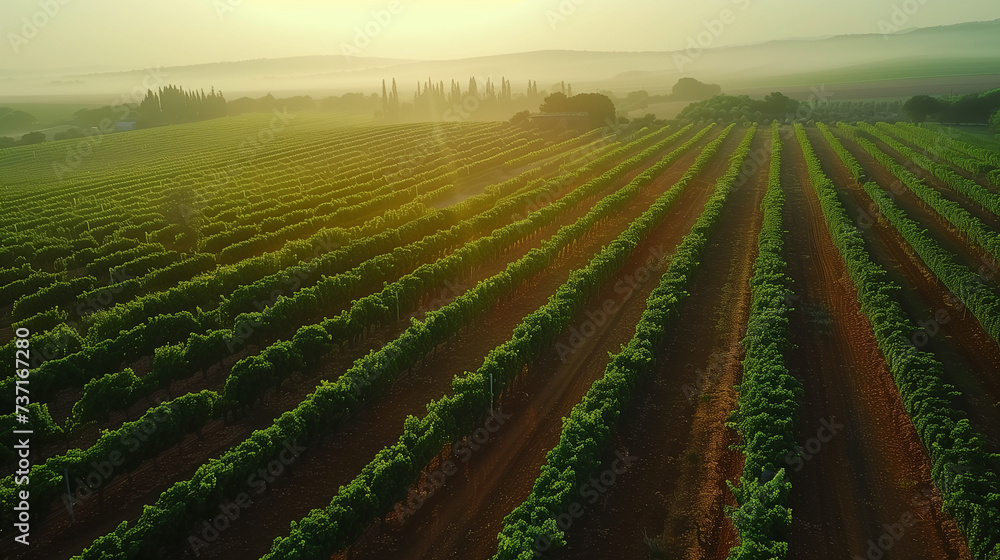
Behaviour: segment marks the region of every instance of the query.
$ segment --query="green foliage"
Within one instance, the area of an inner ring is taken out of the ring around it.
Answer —
[[[608,123],[615,123],[616,111],[613,101],[603,94],[595,93],[587,93],[568,96],[561,92],[557,92],[546,97],[539,110],[544,113],[563,112],[584,112],[589,113],[590,123],[594,126],[604,126]]]
[[[980,174],[1000,166],[1000,154],[992,153],[967,144],[954,135],[936,133],[924,128],[907,123],[897,123],[893,125],[886,123],[880,123],[877,127],[917,146],[928,154],[940,159],[951,163],[957,167],[973,174]]]
[[[968,94],[951,98],[936,98],[925,95],[914,96],[905,102],[903,107],[905,112],[913,122],[919,123],[929,120],[951,123],[987,123],[992,115],[1000,108],[1000,88],[988,92]]]
[[[844,123],[838,123],[838,128],[843,131],[898,178],[910,190],[960,231],[973,242],[982,247],[996,259],[1000,259],[1000,236],[955,202],[947,199],[941,193],[927,185],[890,156],[879,149],[876,145],[859,134],[858,129]]]
[[[936,118],[940,116],[946,108],[946,104],[938,99],[925,95],[917,95],[907,100],[902,107],[905,114],[914,122],[918,124],[924,122],[930,118]]]
[[[0,107],[0,132],[4,132],[21,130],[37,122],[37,118],[33,115],[21,110],[17,110],[7,107]]]
[[[60,140],[75,139],[85,137],[83,131],[77,127],[71,127],[67,129],[67,130],[55,133],[53,136],[53,140],[57,141]]]
[[[530,116],[530,112],[526,110],[514,114],[509,120],[510,123],[514,125],[523,125],[529,122]]]
[[[21,136],[19,143],[22,145],[28,145],[37,144],[45,142],[47,138],[45,134],[41,132],[37,131],[33,131],[28,133]]]
[[[894,128],[884,122],[877,126],[859,123],[859,128],[882,141],[920,167],[931,172],[939,179],[958,192],[964,195],[985,209],[1000,216],[1000,196],[980,185],[976,182],[958,174],[948,165],[935,162],[923,153],[918,152],[894,139],[888,132],[892,132],[910,142],[920,144],[920,139],[913,135],[907,133],[907,129]],[[981,171],[983,166],[976,170]]]
[[[706,100],[690,104],[678,114],[677,119],[683,122],[702,121],[727,122],[739,121],[762,122],[769,122],[775,119],[782,121],[797,119],[800,103],[787,97],[779,92],[773,92],[761,100],[755,100],[746,95],[737,96],[725,95],[716,95]]]
[[[133,396],[135,392],[141,385],[141,381],[129,367],[120,372],[103,376],[90,381],[85,385],[82,396],[73,406],[71,416],[75,424],[81,424],[95,419],[107,417],[108,411],[134,403]]]
[[[721,86],[714,84],[705,84],[693,78],[687,77],[682,77],[672,88],[672,92],[671,99],[678,101],[691,101],[704,99],[721,94],[722,90]]]
[[[758,558],[781,559],[787,555],[786,531],[791,522],[791,512],[787,507],[787,496],[791,487],[784,470],[788,454],[794,452],[799,402],[803,391],[801,384],[789,371],[785,355],[792,347],[788,316],[792,308],[792,281],[787,272],[787,264],[783,256],[784,234],[783,218],[784,196],[780,180],[783,147],[776,122],[772,127],[772,147],[767,189],[764,200],[762,229],[758,237],[758,251],[750,284],[752,300],[746,335],[742,343],[746,351],[742,383],[736,387],[739,397],[728,424],[740,434],[745,461],[739,486],[730,485],[739,506],[729,512],[741,542],[730,550],[730,560],[746,560]]]

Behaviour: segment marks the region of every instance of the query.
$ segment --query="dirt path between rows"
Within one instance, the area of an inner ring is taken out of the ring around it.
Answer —
[[[839,560],[850,557],[945,559],[969,557],[958,534],[936,511],[915,507],[914,502],[930,484],[928,460],[901,403],[897,389],[877,347],[871,326],[861,311],[843,260],[833,245],[818,200],[809,179],[801,148],[793,138],[786,145],[782,181],[787,197],[784,215],[788,232],[786,254],[797,300],[791,318],[792,339],[797,349],[790,354],[789,367],[805,386],[799,417],[799,444],[805,449],[801,460],[790,459],[788,468],[794,487],[789,501],[794,515],[789,537],[789,560]],[[888,549],[877,548],[883,533]]]
[[[562,427],[561,420],[583,396],[607,365],[607,353],[616,351],[631,338],[650,291],[655,287],[658,274],[630,289],[630,280],[639,276],[638,271],[652,256],[661,253],[670,254],[700,214],[711,191],[711,185],[722,172],[714,165],[688,187],[664,221],[651,232],[605,289],[584,306],[585,312],[570,324],[583,334],[591,331],[583,325],[602,308],[605,301],[612,300],[616,312],[572,351],[571,328],[558,339],[565,347],[557,346],[530,367],[526,375],[503,400],[502,409],[510,418],[464,465],[458,457],[459,472],[402,523],[391,522],[383,527],[374,527],[350,552],[350,559],[383,558],[488,559],[494,554],[502,519],[527,496],[550,449],[558,442]],[[676,166],[657,181],[656,193],[661,193],[676,181],[693,159]],[[715,158],[722,158],[739,143],[742,133],[734,129]],[[653,201],[653,195],[643,201],[643,208]]]

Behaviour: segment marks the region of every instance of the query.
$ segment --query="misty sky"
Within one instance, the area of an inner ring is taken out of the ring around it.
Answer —
[[[419,59],[448,59],[546,49],[638,51],[683,49],[704,28],[704,21],[718,18],[722,9],[731,9],[731,20],[711,42],[712,47],[761,42],[779,38],[824,36],[847,33],[880,33],[879,21],[891,22],[894,5],[906,6],[912,14],[896,13],[896,21],[904,27],[921,27],[1000,18],[1000,2],[993,0],[674,0],[398,0],[398,10],[384,26],[374,23],[373,10],[387,10],[391,1],[341,0],[0,0],[0,29],[5,37],[0,49],[0,69],[18,71],[110,68],[127,69],[288,56],[341,54],[346,44],[362,56]],[[54,17],[40,15],[44,3],[62,4]],[[25,17],[44,23],[32,37],[31,28],[23,29]],[[355,28],[367,28],[378,33],[357,39]]]

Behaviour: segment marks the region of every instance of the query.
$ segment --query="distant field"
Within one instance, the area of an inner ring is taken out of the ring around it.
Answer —
[[[39,120],[30,126],[16,131],[2,131],[0,135],[16,137],[31,131],[42,131],[70,123],[73,118],[74,113],[82,109],[92,109],[100,106],[95,104],[78,104],[24,103],[5,103],[0,100],[0,107],[7,107],[34,115]]]
[[[94,136],[87,139],[71,139],[21,147],[15,150],[0,150],[0,186],[29,185],[36,188],[66,180],[78,180],[93,172],[113,173],[115,169],[152,168],[163,162],[182,160],[192,156],[232,152],[237,146],[248,157],[265,150],[271,150],[300,141],[320,130],[343,126],[365,124],[371,118],[320,112],[293,113],[276,114],[270,113],[249,114],[206,121]]]

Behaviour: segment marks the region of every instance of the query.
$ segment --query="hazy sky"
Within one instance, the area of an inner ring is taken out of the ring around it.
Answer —
[[[712,47],[760,42],[780,38],[882,32],[879,22],[894,23],[904,27],[920,27],[1000,18],[1000,2],[994,0],[458,0],[0,0],[0,29],[5,37],[0,49],[0,70],[76,69],[102,67],[127,69],[261,58],[342,53],[346,46],[362,56],[445,59],[545,49],[640,51],[682,49],[726,9],[730,9],[729,23],[714,26],[719,35],[710,41]],[[49,17],[42,7],[47,4],[58,5],[58,13]],[[377,22],[373,11],[383,11],[383,24]],[[356,30],[367,28],[371,33],[358,37]],[[23,18],[42,24],[33,29]],[[385,17],[391,5],[398,12]]]

